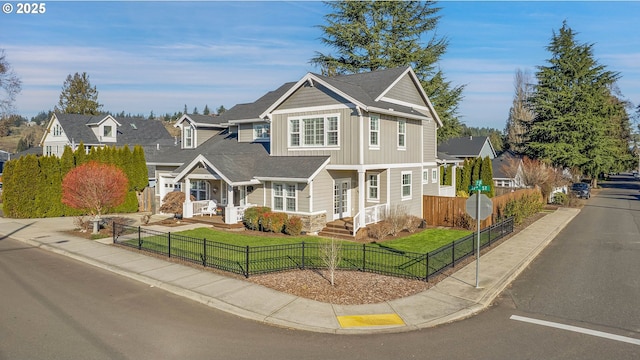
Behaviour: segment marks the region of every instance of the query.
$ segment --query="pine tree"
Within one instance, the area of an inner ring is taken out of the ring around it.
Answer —
[[[327,1],[326,4],[334,11],[324,17],[328,25],[319,26],[323,31],[322,43],[336,50],[336,55],[317,53],[309,62],[320,67],[326,76],[364,72],[410,65],[413,69],[434,106],[444,126],[438,131],[438,140],[442,141],[459,135],[462,129],[462,125],[457,117],[457,109],[462,97],[463,86],[452,87],[436,64],[448,48],[448,39],[429,34],[435,31],[439,18],[437,14],[440,8],[434,7],[435,2],[431,1]]]
[[[203,115],[210,115],[210,108],[209,110],[208,105],[205,105],[204,109],[203,110]]]
[[[56,111],[71,114],[75,114],[96,115],[100,113],[100,109],[102,105],[98,103],[98,92],[95,86],[91,86],[87,73],[83,72],[82,74],[76,73],[67,77],[63,86],[58,105],[55,107]]]
[[[539,66],[536,75],[538,81],[530,102],[535,116],[529,127],[529,138],[524,151],[533,158],[546,159],[559,166],[567,168],[577,168],[585,175],[591,177],[593,187],[597,186],[597,176],[614,168],[619,154],[624,152],[616,138],[621,133],[612,133],[613,123],[611,111],[612,87],[619,78],[619,74],[608,70],[593,58],[593,45],[578,43],[575,38],[577,34],[564,22],[558,33],[554,33],[550,44],[547,48],[552,54],[547,66]]]

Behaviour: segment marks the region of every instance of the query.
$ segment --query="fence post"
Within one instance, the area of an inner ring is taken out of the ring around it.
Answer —
[[[303,241],[301,245],[302,245],[302,257],[301,261],[302,269],[303,271],[305,268],[305,242]]]
[[[248,278],[249,276],[249,255],[250,249],[249,245],[246,246],[245,259],[245,264],[246,268],[245,273],[245,277]]]
[[[112,223],[112,238],[114,245],[116,242],[116,224],[115,219]]]
[[[428,255],[430,254],[429,252],[425,255],[426,259],[426,273],[425,279],[428,283],[429,279],[429,260],[430,256]]]
[[[451,244],[452,252],[452,262],[451,266],[452,268],[455,267],[455,242],[454,240]]]
[[[168,232],[168,256],[170,259],[171,255],[171,234],[172,233]]]
[[[491,229],[493,225],[489,226],[489,227],[488,231],[489,243],[488,243],[490,247],[491,244],[491,239],[492,241],[491,234]]]
[[[366,270],[366,244],[363,244],[363,251],[362,260],[363,258],[362,267],[362,271],[365,272]]]
[[[141,250],[142,245],[141,232],[141,228],[142,227],[138,226],[138,250]]]
[[[203,267],[206,267],[207,251],[207,242],[206,238],[203,238],[203,255],[202,259]]]

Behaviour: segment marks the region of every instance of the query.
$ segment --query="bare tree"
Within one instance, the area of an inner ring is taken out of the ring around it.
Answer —
[[[530,73],[517,68],[514,78],[515,95],[510,110],[505,131],[507,144],[510,149],[518,153],[522,153],[524,144],[526,140],[525,136],[528,124],[533,120],[534,114],[528,107],[527,102],[533,91],[532,77]]]
[[[335,286],[335,273],[342,258],[342,254],[341,243],[332,238],[331,241],[324,242],[320,247],[320,256],[322,261],[327,268],[329,273],[331,286]]]
[[[13,107],[17,94],[19,94],[21,90],[21,81],[14,72],[10,65],[7,61],[5,56],[4,49],[0,49],[0,91],[3,93],[0,93],[0,115],[4,116],[13,113]]]

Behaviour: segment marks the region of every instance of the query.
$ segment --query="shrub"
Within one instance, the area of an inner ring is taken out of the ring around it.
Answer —
[[[391,209],[385,219],[389,226],[389,230],[391,235],[396,236],[400,232],[405,229],[405,226],[407,222],[408,215],[405,208],[399,205],[392,209]]]
[[[563,205],[567,204],[568,200],[568,195],[564,193],[560,192],[557,192],[553,194],[552,204],[557,205]]]
[[[180,191],[172,191],[165,195],[162,200],[162,204],[159,210],[163,213],[183,214],[183,204],[186,198],[184,192]],[[195,197],[191,195],[190,196],[191,201],[195,201]]]
[[[469,197],[469,193],[467,191],[463,190],[458,190],[456,193],[456,197],[462,197],[467,198]]]
[[[285,225],[284,230],[285,233],[292,236],[297,236],[301,234],[303,225],[301,218],[297,216],[292,216],[290,217],[289,217]]]
[[[262,223],[263,225],[263,220],[264,214],[269,212],[272,210],[268,207],[252,207],[245,210],[244,214],[244,218],[243,222],[246,227],[251,230],[260,230]]]
[[[406,217],[404,229],[406,230],[410,233],[414,233],[422,225],[423,221],[424,220],[416,216],[410,215]]]
[[[367,233],[370,237],[375,239],[379,241],[383,239],[391,233],[391,227],[389,223],[385,221],[383,221],[367,226]]]
[[[461,212],[454,216],[453,222],[453,226],[457,228],[461,228],[463,229],[470,230],[474,229],[475,225],[472,218],[466,213]]]
[[[288,216],[286,213],[278,212],[268,212],[263,214],[263,220],[262,224],[263,228],[263,231],[268,231],[276,233],[282,233],[284,229],[285,224],[288,220]]]

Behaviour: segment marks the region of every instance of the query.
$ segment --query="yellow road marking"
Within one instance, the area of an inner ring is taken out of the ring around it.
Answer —
[[[357,315],[341,316],[337,316],[339,323],[342,328],[354,327],[377,326],[401,325],[405,325],[404,321],[396,314],[373,314],[369,315]]]

